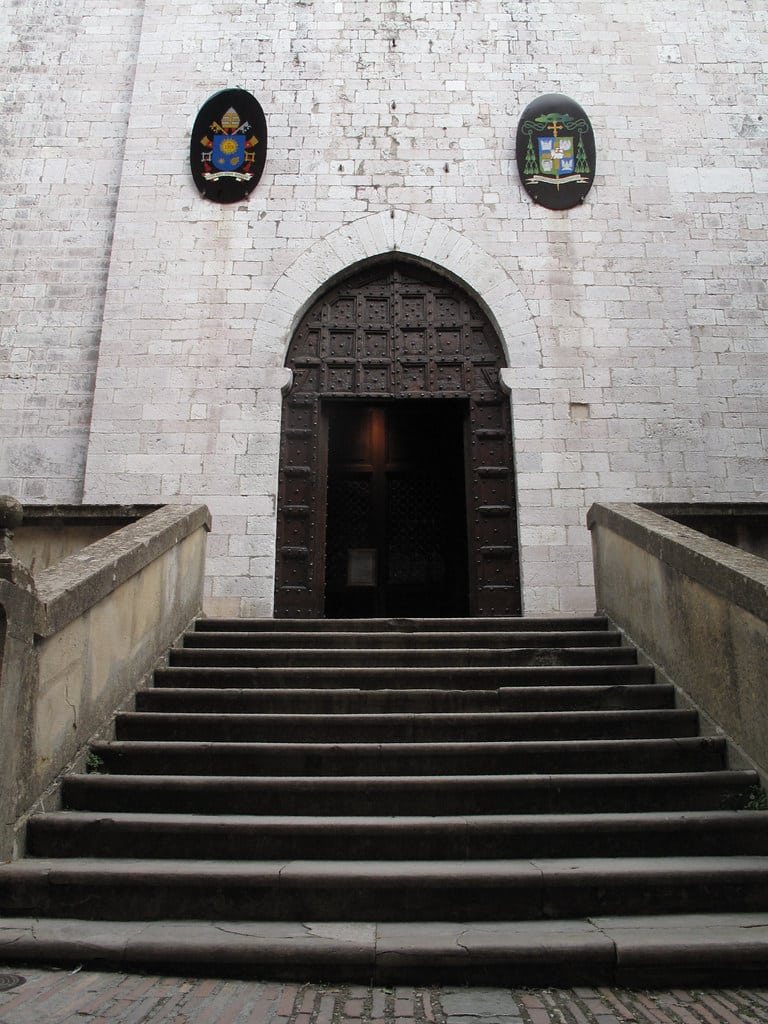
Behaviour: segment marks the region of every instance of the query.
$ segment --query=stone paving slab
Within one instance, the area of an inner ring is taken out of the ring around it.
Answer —
[[[766,1024],[768,1020],[768,988],[646,991],[608,988],[472,988],[375,987],[364,985],[302,985],[272,981],[248,981],[146,976],[75,969],[59,970],[0,965],[0,1024],[277,1024]]]

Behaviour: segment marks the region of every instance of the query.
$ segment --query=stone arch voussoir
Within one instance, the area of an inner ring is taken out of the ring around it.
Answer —
[[[399,259],[411,260],[448,275],[475,297],[494,326],[504,350],[508,367],[540,365],[540,345],[534,323],[521,293],[503,266],[473,241],[440,221],[409,212],[394,210],[362,218],[344,226],[310,245],[283,274],[273,287],[255,332],[260,344],[285,357],[294,331],[304,314],[321,292],[366,263],[395,256]]]

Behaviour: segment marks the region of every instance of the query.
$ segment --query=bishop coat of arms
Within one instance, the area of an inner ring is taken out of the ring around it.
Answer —
[[[518,167],[525,188],[538,203],[553,209],[565,209],[582,201],[591,186],[594,176],[595,154],[594,139],[589,119],[574,101],[562,96],[547,96],[535,101],[524,112],[518,129],[517,152]]]

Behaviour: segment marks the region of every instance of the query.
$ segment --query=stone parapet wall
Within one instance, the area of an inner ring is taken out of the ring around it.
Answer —
[[[768,563],[764,558],[728,545],[634,504],[593,505],[588,520],[592,536],[598,611],[606,614],[713,721],[734,741],[763,774],[768,776]]]
[[[167,506],[82,549],[32,578],[17,562],[0,582],[0,629],[3,639],[0,667],[0,718],[3,728],[0,780],[0,858],[12,854],[18,820],[40,800],[61,772],[82,752],[87,742],[142,683],[175,640],[201,610],[209,513],[205,506]]]
[[[57,505],[49,506],[26,506],[23,523],[14,532],[14,556],[34,575],[48,569],[70,555],[93,543],[106,537],[155,510],[159,506],[117,506]]]
[[[756,502],[746,504],[713,502],[689,504],[652,504],[647,506],[650,510],[700,532],[715,540],[719,540],[763,558],[768,558],[768,504]]]

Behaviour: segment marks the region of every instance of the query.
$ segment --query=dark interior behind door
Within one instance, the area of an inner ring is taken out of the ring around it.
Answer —
[[[466,616],[468,609],[467,544],[464,442],[466,403],[458,401],[411,401],[386,403],[334,402],[324,405],[328,438],[325,616],[330,617]]]

